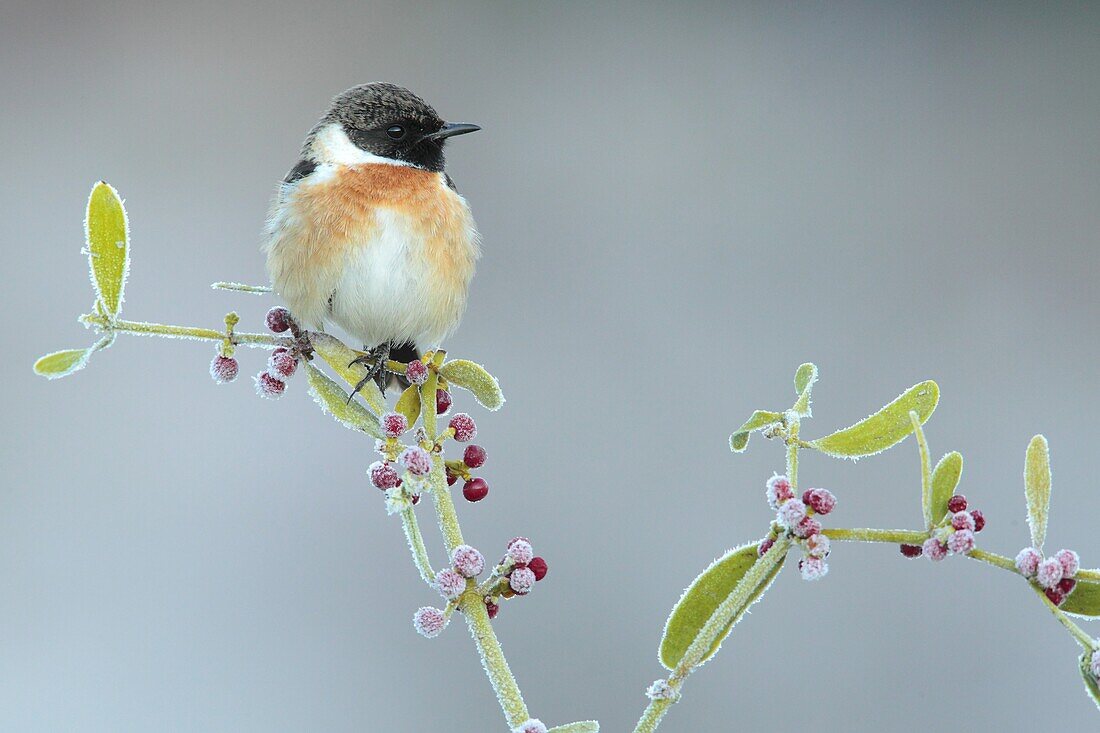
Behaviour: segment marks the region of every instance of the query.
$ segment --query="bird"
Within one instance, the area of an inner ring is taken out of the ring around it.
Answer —
[[[449,138],[481,130],[477,124],[445,122],[431,105],[406,88],[389,82],[361,84],[338,94],[305,138],[297,161],[278,186],[268,215],[263,247],[272,286],[301,326],[318,331],[334,324],[361,343],[366,353],[354,361],[370,367],[348,400],[373,379],[385,394],[387,358],[403,363],[420,358],[421,349],[435,349],[458,327],[466,307],[469,288],[481,251],[480,238],[469,207],[445,169],[444,144]]]

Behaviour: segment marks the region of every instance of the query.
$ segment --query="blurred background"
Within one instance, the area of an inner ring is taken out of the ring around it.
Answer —
[[[298,376],[279,403],[259,401],[249,383],[265,354],[243,349],[240,381],[217,387],[207,374],[211,345],[124,337],[76,376],[51,384],[30,372],[37,355],[92,343],[75,319],[92,301],[82,249],[82,212],[91,184],[105,178],[127,198],[134,242],[126,318],[217,327],[232,308],[256,331],[273,299],[209,290],[213,280],[265,281],[259,238],[269,197],[331,95],[364,80],[394,80],[422,94],[448,119],[481,123],[485,131],[451,142],[448,169],[476,213],[485,247],[468,314],[449,351],[487,364],[510,400],[491,416],[458,394],[479,423],[491,496],[459,507],[467,539],[492,557],[517,533],[531,537],[551,572],[530,597],[505,604],[495,624],[533,714],[552,724],[597,717],[609,733],[629,730],[643,707],[665,616],[687,583],[725,548],[761,537],[770,519],[763,481],[783,465],[780,446],[755,438],[744,456],[730,454],[726,436],[754,409],[790,406],[794,368],[811,359],[822,369],[808,438],[854,422],[923,378],[938,379],[943,401],[927,427],[933,453],[964,452],[963,492],[989,519],[979,545],[1011,556],[1028,541],[1022,490],[1023,449],[1036,431],[1050,437],[1055,481],[1048,546],[1079,549],[1087,566],[1100,565],[1095,467],[1100,253],[1100,7],[1090,3],[694,3],[200,2],[5,3],[0,9],[0,137],[7,141],[0,214],[7,322],[0,525],[0,731],[503,731],[500,712],[461,623],[430,643],[411,630],[411,612],[439,599],[417,579],[399,525],[365,477],[371,446],[317,411]],[[963,559],[905,561],[894,546],[836,546],[827,579],[810,585],[789,568],[707,667],[691,679],[662,731],[821,730],[925,731],[1095,729],[1098,713],[1080,685],[1076,646],[1018,578]],[[857,465],[807,454],[802,478],[841,497],[829,526],[920,526],[917,452],[912,441]],[[443,556],[427,504],[421,518],[437,565]]]

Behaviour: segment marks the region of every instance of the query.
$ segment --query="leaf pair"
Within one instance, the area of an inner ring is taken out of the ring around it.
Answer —
[[[86,251],[89,258],[90,275],[96,294],[95,310],[111,322],[116,318],[121,309],[124,287],[129,267],[129,236],[128,221],[121,198],[109,184],[101,181],[93,187],[87,206],[85,222]],[[51,379],[67,376],[83,368],[93,353],[109,346],[114,340],[109,334],[89,348],[65,350],[51,353],[37,360],[33,368],[36,373]]]

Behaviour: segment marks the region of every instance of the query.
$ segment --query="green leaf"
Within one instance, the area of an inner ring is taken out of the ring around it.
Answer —
[[[960,480],[963,467],[963,456],[956,451],[944,455],[933,470],[931,482],[931,494],[926,516],[931,526],[940,521],[947,513],[949,500],[955,493]]]
[[[36,361],[33,368],[35,373],[50,379],[55,379],[67,376],[81,369],[86,365],[89,358],[95,349],[91,348],[58,351],[44,356]]]
[[[481,366],[471,361],[460,359],[445,362],[440,369],[440,375],[452,384],[469,390],[480,404],[487,409],[493,411],[500,409],[505,401],[503,394],[496,379]]]
[[[1100,582],[1081,579],[1078,579],[1075,587],[1060,607],[1063,612],[1071,615],[1094,618],[1100,617]]]
[[[1044,436],[1036,435],[1031,440],[1026,451],[1025,464],[1025,494],[1028,511],[1028,520],[1033,548],[1041,549],[1045,541],[1051,488],[1051,475],[1049,459],[1049,446]]]
[[[812,389],[818,378],[818,370],[815,364],[809,363],[804,363],[797,369],[794,381],[796,394],[798,394],[798,398],[792,409],[803,417],[810,415],[810,404]]]
[[[342,378],[353,388],[367,373],[367,368],[361,364],[351,364],[361,354],[334,337],[322,332],[310,332],[309,337],[315,352]],[[371,380],[359,392],[377,417],[387,411],[382,395],[376,384]]]
[[[939,387],[934,381],[929,380],[912,386],[892,402],[865,419],[849,427],[822,438],[810,442],[812,446],[829,455],[844,458],[857,458],[876,454],[897,444],[914,430],[909,415],[911,411],[916,412],[920,423],[925,423],[935,409],[939,398]]]
[[[356,401],[349,401],[347,393],[336,383],[315,366],[305,362],[309,392],[322,410],[350,429],[361,431],[377,438],[383,437],[378,418]]]
[[[733,452],[743,452],[747,446],[750,433],[755,431],[764,429],[779,422],[783,419],[783,414],[775,412],[756,410],[744,424],[730,436],[730,447]]]
[[[419,389],[418,385],[411,385],[403,391],[395,407],[395,411],[403,415],[407,418],[409,427],[414,425],[420,416],[421,406],[421,401]]]
[[[910,411],[909,416],[912,427],[918,446],[921,465],[922,505],[927,526],[932,528],[932,521],[930,513],[931,501],[931,479],[932,469],[930,463],[930,455],[927,443],[918,415],[915,411]]]
[[[554,727],[547,732],[550,733],[598,733],[600,724],[596,721],[582,721]]]
[[[711,564],[686,590],[673,609],[666,624],[659,652],[660,662],[671,671],[680,663],[691,644],[714,612],[736,587],[738,583],[758,559],[757,551],[758,543],[752,543],[731,550]],[[744,606],[737,611],[726,630],[722,633],[700,663],[710,658],[717,650],[734,625],[742,618],[747,610],[769,587],[785,561],[785,556],[775,566],[750,596]]]
[[[1079,659],[1079,670],[1083,679],[1087,692],[1095,704],[1100,708],[1100,689],[1096,680],[1091,673],[1091,651],[1085,651]]]
[[[123,299],[123,290],[129,267],[129,233],[127,217],[121,199],[116,191],[106,183],[101,181],[93,187],[88,201],[85,222],[86,244],[89,259],[92,281],[97,293],[98,301],[105,311],[107,316],[113,318],[119,313]]]

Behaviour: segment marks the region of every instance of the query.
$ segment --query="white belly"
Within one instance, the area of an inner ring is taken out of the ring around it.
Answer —
[[[334,294],[330,316],[332,321],[368,347],[390,342],[411,342],[425,349],[435,347],[456,324],[435,309],[432,288],[436,285],[423,251],[424,243],[405,216],[393,210],[378,208],[375,215],[377,224],[370,241],[357,243],[350,248]]]

